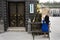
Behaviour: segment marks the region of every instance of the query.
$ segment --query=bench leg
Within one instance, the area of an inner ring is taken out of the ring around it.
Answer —
[[[50,35],[48,33],[49,40],[50,40]]]
[[[33,39],[34,40],[35,38],[34,33],[32,33]]]

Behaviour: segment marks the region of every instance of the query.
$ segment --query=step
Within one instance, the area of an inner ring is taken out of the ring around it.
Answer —
[[[26,31],[25,27],[9,27],[7,31],[14,32],[25,32]]]

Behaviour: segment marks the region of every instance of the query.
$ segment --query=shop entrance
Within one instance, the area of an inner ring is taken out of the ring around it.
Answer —
[[[25,27],[25,16],[24,12],[25,14],[24,9],[24,2],[9,2],[8,4],[8,8],[9,20],[9,27]]]

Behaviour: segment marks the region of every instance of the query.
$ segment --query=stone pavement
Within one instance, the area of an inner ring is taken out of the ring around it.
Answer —
[[[32,35],[27,33],[28,32],[6,32],[1,34],[0,35],[0,40],[33,40]],[[38,40],[36,39],[41,40],[45,40],[43,39],[48,40],[48,38],[42,38],[42,36],[35,36],[35,40]]]
[[[31,35],[27,34],[27,32],[7,32],[0,34],[0,40],[32,40],[32,39]]]
[[[51,24],[51,31],[50,36],[51,40],[60,40],[60,17],[52,17],[50,18]]]
[[[4,32],[6,33],[1,33],[0,36],[0,40],[33,40],[32,35],[27,33],[28,32]],[[50,30],[51,30],[50,36],[50,40],[60,40],[60,17],[50,17],[51,25],[49,26],[51,26]],[[43,38],[43,36],[35,36],[35,40],[48,40],[48,38]]]

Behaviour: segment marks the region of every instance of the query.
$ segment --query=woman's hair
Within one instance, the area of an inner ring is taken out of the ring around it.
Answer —
[[[49,23],[49,16],[47,14],[44,19],[45,20],[48,25]]]

